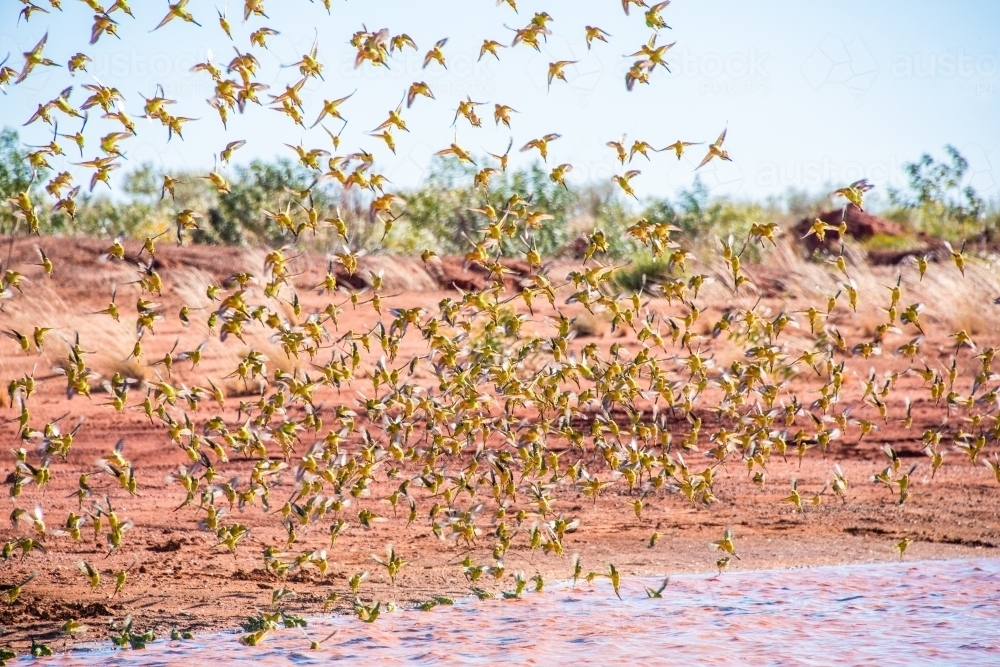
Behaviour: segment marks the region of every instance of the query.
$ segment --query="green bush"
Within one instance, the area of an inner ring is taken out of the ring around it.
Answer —
[[[630,292],[639,292],[653,284],[662,282],[669,279],[678,277],[677,267],[672,265],[668,258],[656,258],[649,255],[636,255],[629,265],[616,271],[613,277],[614,285],[622,290]]]
[[[33,175],[31,167],[27,159],[27,148],[21,145],[17,130],[5,127],[0,133],[0,199],[0,206],[0,223],[7,232],[15,219],[7,203],[7,199],[21,192],[30,190],[33,201],[38,202],[40,198],[37,188],[33,188],[32,179]],[[39,180],[44,176],[44,172],[39,175]]]
[[[895,220],[903,222],[914,229],[940,238],[963,239],[973,234],[986,232],[989,226],[987,204],[971,185],[962,185],[969,166],[968,162],[954,146],[947,145],[944,149],[948,159],[939,161],[929,154],[924,154],[915,162],[903,164],[909,182],[905,190],[889,189],[889,202],[898,210],[892,214]],[[992,224],[995,228],[996,215],[994,211]]]
[[[345,223],[351,249],[414,255],[431,248],[441,254],[464,254],[490,221],[476,210],[491,205],[499,214],[514,195],[528,202],[529,209],[553,216],[536,227],[500,241],[506,257],[522,255],[531,245],[545,258],[578,251],[574,240],[602,231],[607,245],[594,259],[607,262],[633,258],[643,247],[626,232],[639,218],[678,227],[677,237],[696,252],[717,251],[717,239],[732,239],[733,247],[742,247],[752,225],[771,222],[792,223],[829,207],[829,195],[792,190],[760,202],[712,196],[700,178],[671,198],[653,197],[637,208],[610,181],[566,187],[552,181],[548,166],[536,162],[527,168],[493,175],[488,192],[473,183],[478,169],[493,162],[484,156],[476,167],[451,158],[434,158],[423,183],[400,193],[406,206],[389,231],[368,210],[376,193],[360,189],[344,190],[335,180],[319,181],[319,173],[289,159],[256,161],[232,169],[229,193],[221,193],[199,172],[174,172],[176,194],[163,196],[163,171],[145,163],[124,175],[120,192],[111,192],[98,183],[96,191],[80,193],[76,218],[51,212],[52,199],[43,192],[44,172],[34,176],[15,129],[0,131],[0,195],[5,199],[29,189],[45,228],[49,233],[109,237],[121,234],[138,239],[173,230],[178,212],[188,209],[201,213],[200,229],[189,235],[193,243],[276,246],[292,242],[292,234],[261,214],[262,209],[290,215],[296,224],[307,219],[306,209],[312,208],[322,222],[339,216]],[[904,166],[909,180],[905,190],[889,190],[890,207],[881,214],[909,229],[956,241],[974,233],[988,240],[1000,239],[1000,209],[997,202],[987,203],[971,186],[963,185],[969,163],[950,145],[943,162],[928,155]],[[343,243],[330,224],[321,222],[317,231],[305,231],[299,243],[320,252],[339,251]],[[661,276],[664,264],[645,257],[619,273],[622,288],[637,289],[643,276]],[[876,237],[865,244],[870,250],[906,249],[914,240]],[[0,207],[0,223],[8,227],[14,219],[9,206]],[[750,244],[745,260],[761,259],[762,247]]]

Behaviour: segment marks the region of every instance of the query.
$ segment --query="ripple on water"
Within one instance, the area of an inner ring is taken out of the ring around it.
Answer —
[[[645,587],[658,588],[660,580],[623,580],[621,602],[605,582],[573,588],[562,583],[541,594],[527,593],[522,600],[481,602],[471,599],[428,612],[404,611],[384,615],[373,626],[340,616],[311,621],[309,634],[319,637],[338,632],[317,651],[306,650],[300,630],[278,631],[258,648],[239,645],[239,633],[218,633],[183,642],[158,641],[139,652],[77,651],[53,659],[52,665],[167,665],[254,661],[256,667],[327,664],[334,661],[388,665],[532,663],[573,662],[583,664],[628,662],[638,665],[685,661],[706,664],[748,663],[811,665],[877,663],[881,666],[928,664],[1000,664],[1000,559],[844,566],[788,570],[732,572],[718,579],[702,575],[674,575],[660,599],[646,599]]]

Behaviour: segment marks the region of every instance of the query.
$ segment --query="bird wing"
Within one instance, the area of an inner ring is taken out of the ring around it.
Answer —
[[[172,20],[175,16],[174,11],[170,11],[151,32],[159,29]]]
[[[714,155],[711,151],[709,151],[698,166],[694,169],[697,170],[704,166],[711,160]]]

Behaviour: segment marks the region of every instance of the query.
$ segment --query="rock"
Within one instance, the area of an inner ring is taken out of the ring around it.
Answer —
[[[839,226],[843,220],[847,225],[847,235],[859,240],[865,240],[877,235],[903,236],[904,232],[901,226],[885,219],[868,213],[849,203],[846,208],[840,208],[824,212],[817,217],[830,226]],[[837,230],[827,230],[823,243],[816,235],[805,236],[816,218],[811,217],[803,219],[793,228],[793,232],[810,251],[840,243],[840,235]]]

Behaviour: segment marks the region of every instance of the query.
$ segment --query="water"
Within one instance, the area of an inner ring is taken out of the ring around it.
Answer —
[[[718,580],[705,575],[673,576],[661,599],[647,599],[644,586],[658,588],[660,580],[623,580],[619,602],[606,579],[573,587],[568,584],[547,587],[543,593],[526,592],[520,601],[463,600],[425,612],[407,610],[383,614],[374,625],[349,617],[314,619],[307,630],[317,640],[337,629],[337,633],[318,650],[310,650],[300,630],[283,630],[272,635],[258,648],[240,646],[238,632],[202,636],[187,642],[156,641],[144,651],[78,651],[49,660],[54,665],[162,665],[254,660],[258,666],[327,664],[333,661],[386,665],[463,664],[551,664],[571,660],[580,664],[661,664],[682,661],[700,664],[790,664],[801,665],[858,664],[899,665],[932,664],[1000,665],[1000,559],[984,559],[759,571],[727,572]]]

